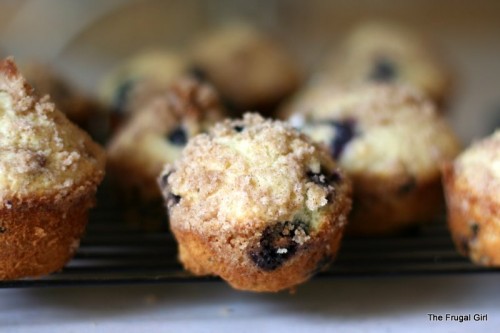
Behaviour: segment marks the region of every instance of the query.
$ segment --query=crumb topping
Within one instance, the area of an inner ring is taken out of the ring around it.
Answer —
[[[266,120],[257,114],[245,114],[242,120],[226,120],[218,124],[207,134],[202,134],[192,138],[182,154],[182,158],[164,170],[163,175],[168,175],[168,184],[163,189],[164,195],[167,199],[172,193],[180,198],[179,204],[171,205],[170,212],[182,216],[181,220],[188,224],[184,227],[202,232],[213,227],[212,231],[237,228],[255,230],[267,223],[275,223],[279,221],[291,221],[299,215],[311,217],[329,204],[329,197],[336,189],[313,181],[307,176],[311,172],[319,173],[321,169],[332,171],[336,169],[335,163],[329,156],[327,151],[313,144],[309,139],[292,128],[288,123]],[[309,236],[295,233],[295,243],[302,244]]]
[[[164,164],[172,162],[178,158],[188,139],[193,136],[206,130],[209,125],[222,118],[224,111],[217,94],[211,86],[189,77],[183,77],[175,81],[160,95],[150,101],[143,109],[138,112],[116,137],[109,144],[108,151],[110,162],[114,168],[121,169],[134,170],[146,179],[145,183],[152,186],[154,194],[158,192],[155,181]]]
[[[303,115],[310,122],[304,126],[304,131],[316,140],[331,146],[338,141],[340,133],[346,136],[344,127],[338,124],[351,123],[349,139],[342,142],[341,152],[336,152],[340,163],[351,175],[359,174],[381,176],[385,175],[406,177],[409,173],[422,180],[436,177],[439,173],[439,166],[443,161],[450,160],[457,154],[460,148],[457,138],[443,118],[438,115],[433,104],[421,94],[410,87],[381,84],[368,84],[355,88],[347,88],[336,85],[323,85],[312,88],[297,100],[292,107],[294,113]]]
[[[479,195],[489,195],[496,203],[500,204],[500,130],[498,130],[489,137],[475,143],[458,157],[454,165],[457,184],[462,184]]]
[[[28,195],[48,195],[54,191],[58,192],[58,196],[64,196],[73,185],[77,184],[82,186],[100,181],[103,175],[104,153],[86,134],[70,122],[50,101],[48,96],[40,98],[34,94],[31,87],[19,73],[15,64],[11,58],[0,61],[0,201],[12,198],[22,199]]]

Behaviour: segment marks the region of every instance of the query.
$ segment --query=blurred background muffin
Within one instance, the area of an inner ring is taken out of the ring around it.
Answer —
[[[339,46],[325,56],[325,65],[319,74],[324,80],[344,84],[358,84],[371,81],[378,82],[410,85],[424,93],[440,106],[444,105],[448,99],[451,91],[451,83],[450,64],[440,59],[436,47],[416,32],[403,26],[386,22],[367,22],[357,27],[347,35]]]
[[[453,158],[460,151],[460,145],[452,129],[437,112],[432,102],[424,95],[410,87],[377,83],[372,83],[361,86],[347,88],[333,84],[319,86],[298,98],[290,107],[291,123],[316,140],[323,143],[352,179],[354,188],[354,199],[349,228],[352,233],[367,235],[392,233],[403,230],[420,222],[429,221],[443,208],[443,199],[440,178],[440,164]]]
[[[297,88],[301,81],[301,73],[298,64],[282,45],[254,27],[241,22],[229,24],[200,37],[194,44],[191,53],[195,67],[199,76],[209,81],[220,91],[221,95],[234,115],[242,114],[243,111],[254,110],[264,113],[268,113]]]
[[[172,51],[165,50],[163,51],[157,50],[155,51],[145,51],[137,54],[119,64],[103,77],[100,86],[99,93],[101,101],[109,108],[112,113],[111,119],[113,128],[126,119],[132,114],[149,102],[150,99],[165,92],[173,80],[186,73],[189,65],[188,61],[182,55]]]

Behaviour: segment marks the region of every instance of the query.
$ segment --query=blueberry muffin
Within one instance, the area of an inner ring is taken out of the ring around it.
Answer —
[[[262,33],[247,25],[241,24],[232,24],[220,29],[200,38],[195,44],[192,51],[192,57],[196,71],[200,77],[210,81],[219,91],[230,109],[236,114],[249,110],[262,110],[267,111],[273,108],[285,97],[295,90],[301,82],[301,76],[297,65],[288,53],[275,42]]]
[[[198,275],[218,275],[238,289],[254,291],[276,291],[292,287],[305,281],[335,257],[346,223],[351,204],[351,190],[349,181],[326,151],[283,122],[267,120],[256,114],[245,114],[242,120],[226,121],[217,124],[208,134],[202,134],[191,139],[178,161],[166,167],[158,180],[167,204],[171,228],[178,242],[180,260],[187,269]]]
[[[380,84],[368,84],[354,88],[344,88],[333,85],[312,90],[290,106],[291,122],[313,138],[327,147],[332,155],[352,178],[354,190],[354,205],[350,220],[350,229],[351,233],[368,235],[394,233],[420,221],[424,221],[433,217],[443,204],[439,167],[441,163],[454,157],[459,152],[459,145],[453,131],[437,113],[432,103],[425,97],[409,87]]]
[[[180,54],[170,51],[149,51],[138,54],[119,65],[115,68],[103,78],[100,89],[101,100],[113,110],[114,119],[115,123],[126,118],[136,110],[141,109],[152,97],[163,94],[172,82],[187,72],[189,62]]]
[[[88,210],[93,206],[96,189],[104,174],[105,155],[103,150],[85,133],[72,123],[49,101],[48,97],[39,98],[19,72],[12,59],[8,58],[0,62],[0,280],[14,279],[23,277],[44,275],[59,270],[70,259],[77,247],[87,222]]]
[[[448,68],[433,51],[432,47],[423,37],[412,31],[400,26],[383,23],[371,22],[360,26],[349,34],[341,46],[328,57],[324,75],[326,80],[331,80],[343,84],[358,84],[368,81],[390,83],[402,83],[411,85],[428,95],[433,101],[442,106],[446,101],[450,92],[451,76]]]
[[[448,221],[450,230],[457,248],[463,255],[469,256],[474,263],[486,266],[500,266],[500,130],[497,130],[493,135],[474,144],[460,155],[455,161],[444,166],[443,171],[443,176],[448,209]]]
[[[64,113],[71,121],[88,131],[92,130],[93,121],[98,119],[102,109],[97,103],[77,89],[50,67],[36,62],[28,62],[20,65],[24,75],[29,83],[35,90],[36,94],[40,96],[49,95],[51,100],[57,105],[58,109]]]
[[[154,98],[124,126],[110,142],[107,149],[109,162],[110,173],[123,190],[123,194],[135,200],[146,202],[162,198],[156,182],[156,179],[165,164],[175,161],[180,155],[189,138],[203,131],[209,126],[222,118],[224,111],[219,102],[217,94],[212,87],[189,77],[183,77],[178,79],[160,96]]]

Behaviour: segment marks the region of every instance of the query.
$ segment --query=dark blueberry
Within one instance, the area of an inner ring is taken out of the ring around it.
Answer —
[[[249,255],[252,261],[261,269],[265,271],[272,271],[278,268],[295,254],[299,246],[293,239],[296,233],[296,231],[301,230],[308,234],[308,227],[304,222],[297,220],[292,221],[280,222],[266,228],[262,234],[258,246],[250,251]]]
[[[460,239],[460,245],[459,243],[460,248],[465,255],[469,255],[470,250],[469,243],[469,238],[462,236]]]
[[[390,59],[382,58],[377,59],[369,75],[369,79],[373,81],[382,82],[388,82],[392,81],[396,78],[397,72],[396,65]]]
[[[478,236],[479,230],[480,228],[478,224],[474,222],[473,221],[470,225],[470,228],[472,233],[472,237],[475,238]]]
[[[414,177],[410,177],[406,182],[399,187],[397,193],[400,195],[408,194],[409,193],[414,189],[416,188],[417,184],[416,180]]]
[[[308,171],[306,175],[307,175],[308,179],[309,179],[316,184],[321,185],[327,185],[327,179],[325,175],[321,173],[315,173],[311,171]]]
[[[198,66],[192,66],[188,71],[189,75],[190,75],[196,79],[203,82],[204,81],[208,81],[208,76],[205,70]]]
[[[168,183],[168,180],[170,176],[174,171],[170,171],[162,176],[159,182],[160,187],[164,193],[168,193],[167,194],[166,198],[167,208],[169,208],[179,203],[182,197],[173,193],[172,193],[171,189]]]
[[[117,89],[114,95],[114,97],[112,103],[113,106],[115,111],[119,113],[122,113],[125,108],[129,94],[135,84],[135,80],[128,80],[124,82],[117,88]]]
[[[179,203],[181,199],[181,196],[174,194],[170,192],[167,199],[167,203],[170,207]]]
[[[342,177],[339,171],[338,170],[334,170],[333,172],[329,174],[329,178],[328,176],[330,182],[333,183],[337,184],[337,183],[341,182],[342,178]]]
[[[180,126],[171,131],[167,136],[169,141],[174,145],[179,146],[185,146],[188,140],[186,131]]]
[[[310,180],[316,184],[324,186],[333,184],[337,183],[341,180],[341,176],[339,172],[336,170],[332,172],[330,172],[322,167],[321,168],[320,173],[315,173],[309,170],[306,174],[306,175]]]
[[[233,126],[233,129],[237,132],[239,133],[243,131],[245,129],[243,128],[245,127],[241,126],[235,125],[237,126]]]
[[[356,135],[355,126],[355,122],[350,119],[340,121],[330,121],[331,126],[335,128],[335,135],[330,144],[330,151],[332,155],[335,159],[338,159],[342,153],[345,147]]]
[[[7,230],[5,227],[0,225],[0,234],[2,234],[6,232]]]

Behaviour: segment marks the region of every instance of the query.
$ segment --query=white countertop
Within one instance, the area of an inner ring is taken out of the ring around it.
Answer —
[[[296,332],[395,332],[455,332],[498,332],[500,325],[500,273],[486,273],[465,275],[439,275],[415,277],[405,277],[317,279],[299,288],[296,294],[254,294],[234,291],[224,284],[218,282],[101,287],[76,287],[0,290],[0,332],[185,332],[249,332],[257,329],[263,332],[274,331],[291,333]],[[487,314],[487,321],[475,322],[472,317],[470,322],[429,322],[429,313],[441,315]]]

